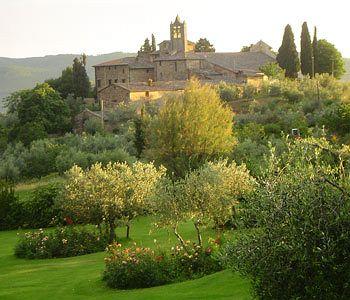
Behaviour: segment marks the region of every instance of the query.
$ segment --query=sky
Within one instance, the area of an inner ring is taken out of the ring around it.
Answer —
[[[189,40],[196,41],[202,37],[207,37],[219,52],[239,51],[242,46],[254,43],[261,39],[277,50],[280,46],[285,25],[289,23],[293,29],[297,46],[299,47],[302,22],[307,21],[312,36],[313,27],[317,26],[319,39],[324,38],[336,45],[345,57],[350,57],[350,0],[344,0],[238,0],[122,0],[0,0],[0,57],[29,57],[68,53],[78,54],[83,53],[94,55],[119,51],[128,52],[137,52],[145,38],[155,34],[157,43],[169,38],[169,24],[178,14],[182,20],[186,20]]]

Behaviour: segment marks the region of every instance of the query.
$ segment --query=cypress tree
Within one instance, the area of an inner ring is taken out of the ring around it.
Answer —
[[[297,78],[300,67],[300,63],[294,40],[294,35],[291,26],[288,24],[285,28],[282,44],[278,52],[277,57],[277,61],[281,68],[286,71],[286,76],[290,78]]]
[[[74,93],[75,97],[80,97],[84,98],[88,96],[89,95],[90,87],[90,83],[86,70],[85,66],[86,62],[86,55],[82,55],[81,59],[75,58],[73,61],[73,81]]]
[[[151,47],[152,51],[156,51],[156,42],[154,34],[152,34],[152,42]]]
[[[307,24],[307,22],[304,22],[302,26],[301,39],[301,50],[300,54],[301,70],[302,74],[305,75],[313,76],[312,71],[312,55],[313,55],[312,51],[312,47],[311,40]]]
[[[314,74],[319,73],[319,53],[318,44],[317,33],[317,29],[315,25],[314,30],[314,34],[312,46],[313,50],[314,64]]]

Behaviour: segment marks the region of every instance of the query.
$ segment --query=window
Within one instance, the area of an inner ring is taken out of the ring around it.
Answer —
[[[111,67],[108,67],[109,70],[111,70]]]
[[[97,86],[100,87],[101,87],[101,80],[99,78],[97,81]]]
[[[149,97],[150,95],[149,91],[146,91],[145,94],[146,97]]]
[[[146,72],[149,73],[149,69],[147,69]]]
[[[123,67],[122,71],[123,75],[125,73],[125,69]]]
[[[164,73],[160,72],[160,76],[161,80],[163,78],[163,74]]]
[[[176,60],[174,64],[175,66],[175,72],[177,72],[177,64]]]
[[[112,84],[112,80],[111,79],[108,81],[110,86]]]
[[[159,62],[159,66],[161,66],[162,65],[160,60]]]
[[[118,79],[115,79],[114,82],[117,83],[118,81]]]
[[[127,81],[124,79],[122,79],[122,83],[125,83]]]
[[[114,66],[115,71],[117,68],[117,66]]]

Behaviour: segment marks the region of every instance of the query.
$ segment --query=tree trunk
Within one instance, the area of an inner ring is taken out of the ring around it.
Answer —
[[[178,234],[177,227],[173,227],[174,233],[179,241],[180,241],[181,244],[184,248],[186,252],[188,252],[187,249],[186,243],[185,242],[179,233]]]
[[[194,225],[196,229],[197,234],[198,244],[201,248],[202,246],[202,239],[201,234],[199,228],[199,222],[198,220],[194,222]]]
[[[126,238],[129,239],[130,233],[130,225],[128,224],[126,224]]]
[[[114,221],[110,221],[109,224],[109,243],[110,243],[114,242],[116,237],[115,230],[115,225]]]

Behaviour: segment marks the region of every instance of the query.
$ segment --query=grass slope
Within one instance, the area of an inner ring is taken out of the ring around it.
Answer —
[[[38,300],[55,299],[137,299],[243,299],[251,299],[249,292],[249,282],[228,270],[195,280],[153,288],[127,291],[122,291],[107,289],[101,279],[101,273],[104,268],[103,259],[106,253],[98,253],[77,257],[58,259],[32,260],[16,259],[13,254],[13,249],[17,239],[16,231],[0,232],[0,299],[4,300],[9,299],[34,299]],[[151,224],[150,218],[140,218],[131,229],[131,235],[137,244],[154,247],[154,239],[161,245],[173,245],[175,241],[174,237],[164,230],[158,230],[150,234]],[[190,224],[185,224],[180,228],[186,239],[193,238],[195,234]],[[117,232],[118,236],[124,236],[124,228],[119,228]],[[212,232],[206,232],[203,236],[207,236]]]

